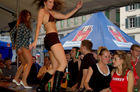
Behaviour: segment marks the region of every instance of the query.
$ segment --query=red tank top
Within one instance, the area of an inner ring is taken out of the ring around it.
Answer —
[[[127,77],[129,70],[125,73],[127,74],[123,77],[119,75],[115,72],[112,77],[112,79],[110,83],[110,85],[112,92],[127,92],[128,85],[128,81]]]

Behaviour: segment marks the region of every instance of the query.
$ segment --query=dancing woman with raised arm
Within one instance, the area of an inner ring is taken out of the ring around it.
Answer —
[[[38,3],[38,8],[40,8],[38,14],[37,24],[35,38],[34,42],[30,45],[30,49],[35,48],[37,43],[37,40],[39,33],[41,25],[42,24],[43,24],[46,30],[46,35],[44,39],[44,43],[45,47],[49,52],[48,51],[51,60],[52,62],[52,66],[53,68],[47,72],[44,76],[44,77],[41,82],[39,87],[37,89],[38,92],[43,91],[45,91],[44,87],[45,85],[49,80],[52,76],[54,73],[55,75],[54,79],[53,92],[58,92],[60,87],[60,81],[63,75],[63,72],[67,64],[66,58],[65,55],[64,50],[60,42],[58,37],[58,33],[56,27],[56,20],[54,19],[66,19],[70,17],[82,7],[82,3],[81,1],[79,2],[78,3],[75,9],[74,9],[70,12],[66,14],[65,15],[57,12],[56,11],[61,8],[61,6],[63,3],[58,0],[35,0],[34,3]]]

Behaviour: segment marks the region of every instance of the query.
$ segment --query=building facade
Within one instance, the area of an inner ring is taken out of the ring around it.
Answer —
[[[136,41],[140,43],[140,3],[135,3],[137,4],[132,4],[128,6],[120,8],[120,26],[121,30],[122,30],[130,36],[134,38]]]

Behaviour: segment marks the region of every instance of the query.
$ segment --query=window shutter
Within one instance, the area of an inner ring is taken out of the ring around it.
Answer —
[[[127,7],[126,5],[125,10],[128,11],[128,6]]]
[[[125,26],[127,30],[128,28],[128,19],[126,17],[125,22]]]
[[[134,9],[137,9],[137,4],[134,4]]]
[[[108,19],[109,19],[109,11],[107,11],[109,10],[105,11],[105,14]]]
[[[83,24],[86,20],[86,16],[82,16],[82,22]]]
[[[137,3],[136,5],[136,9],[140,9],[140,3]]]
[[[140,3],[138,3],[139,8],[140,10]]]
[[[67,27],[70,27],[70,19],[67,19]]]
[[[140,16],[138,17],[136,17],[136,27],[140,27]]]
[[[77,17],[74,17],[74,25],[77,25],[78,24],[78,20]]]
[[[61,25],[61,28],[65,27],[64,26],[64,21],[62,21],[64,20],[60,21]]]

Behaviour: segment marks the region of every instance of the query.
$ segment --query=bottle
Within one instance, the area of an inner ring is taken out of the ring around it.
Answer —
[[[69,80],[69,77],[68,66],[66,68],[67,77],[66,75],[66,80]]]
[[[80,51],[78,50],[75,57],[76,57],[77,60],[79,57]]]
[[[67,80],[69,80],[69,72],[66,77]]]
[[[51,82],[48,82],[48,92],[51,92]]]
[[[136,88],[135,87],[134,92],[138,92],[138,88]]]

